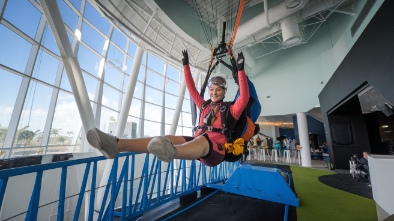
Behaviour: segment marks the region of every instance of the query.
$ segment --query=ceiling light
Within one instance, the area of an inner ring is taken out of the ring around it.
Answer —
[[[386,125],[383,125],[380,127],[384,128],[388,128],[390,126]]]

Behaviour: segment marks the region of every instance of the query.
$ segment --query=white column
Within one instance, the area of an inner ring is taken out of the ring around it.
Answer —
[[[130,109],[137,80],[138,80],[139,69],[141,64],[142,59],[144,50],[144,46],[138,45],[137,48],[136,53],[130,75],[130,77],[125,94],[123,105],[119,115],[116,129],[115,134],[118,138],[123,138],[126,123],[127,123],[128,116]]]
[[[302,146],[301,155],[302,166],[307,167],[311,167],[311,155],[310,151],[309,138],[307,124],[306,114],[303,112],[301,113],[297,113],[298,132],[299,132],[300,145]]]

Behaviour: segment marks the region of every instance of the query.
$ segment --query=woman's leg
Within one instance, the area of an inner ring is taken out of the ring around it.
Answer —
[[[200,136],[186,143],[185,137],[179,136],[167,135],[163,137],[123,139],[119,139],[111,135],[105,133],[97,129],[88,130],[87,137],[90,144],[102,152],[104,156],[111,159],[116,157],[119,152],[128,152],[151,153],[157,156],[161,160],[168,162],[175,158],[178,159],[186,159],[188,160],[197,159],[208,154],[209,150],[209,143],[204,136]]]

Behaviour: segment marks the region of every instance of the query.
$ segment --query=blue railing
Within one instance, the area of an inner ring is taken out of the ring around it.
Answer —
[[[105,157],[95,157],[9,169],[0,171],[0,220],[24,219],[29,220],[54,220],[56,215],[56,220],[112,220],[114,216],[120,216],[122,221],[137,218],[147,211],[181,196],[197,191],[205,184],[222,182],[228,179],[239,164],[225,162],[215,167],[208,167],[198,161],[177,160],[170,163],[164,163],[148,154],[122,153],[113,160],[109,175],[105,175],[105,169],[110,161],[106,161]],[[99,177],[109,180],[98,185]],[[23,199],[24,192],[27,196]]]

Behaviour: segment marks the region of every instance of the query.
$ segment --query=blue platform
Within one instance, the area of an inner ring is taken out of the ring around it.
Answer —
[[[247,165],[239,166],[224,184],[207,184],[206,186],[226,192],[273,202],[299,207],[299,200],[293,191],[290,186],[290,175],[280,169],[275,168]]]

